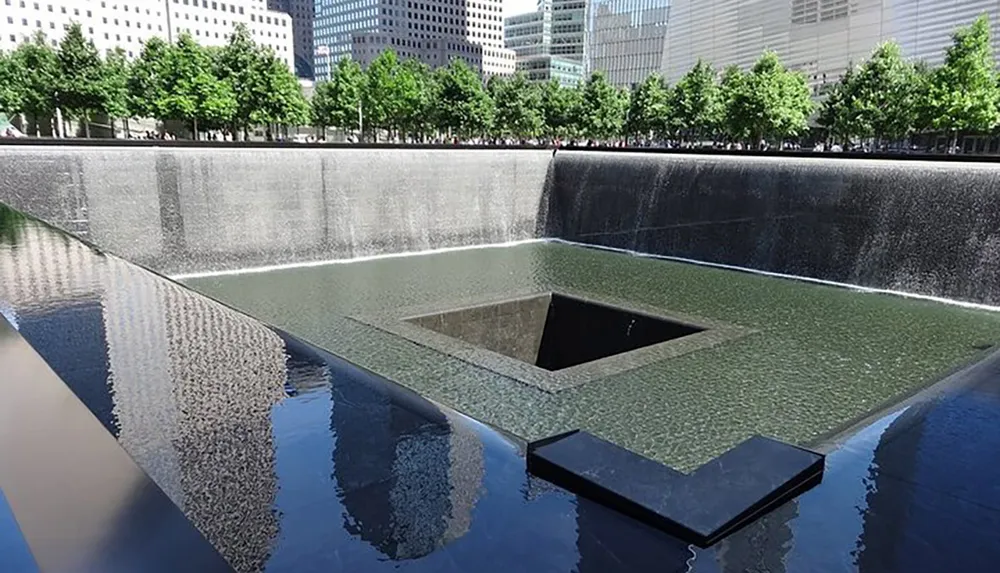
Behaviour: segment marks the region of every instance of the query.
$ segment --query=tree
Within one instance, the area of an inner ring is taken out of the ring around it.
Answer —
[[[521,72],[510,78],[504,78],[497,76],[491,78],[489,86],[495,109],[494,126],[494,134],[504,138],[527,139],[538,137],[543,130],[542,97],[537,86],[529,82]]]
[[[856,72],[847,76],[847,81],[842,81],[847,124],[856,135],[865,138],[874,138],[879,145],[883,140],[897,141],[905,137],[912,131],[916,118],[916,82],[913,66],[903,60],[900,47],[894,42],[886,42],[876,47],[871,57],[860,66]]]
[[[102,76],[100,80],[102,84],[101,93],[103,97],[102,108],[111,121],[112,131],[114,130],[114,120],[118,118],[124,119],[131,116],[129,83],[130,73],[130,64],[126,58],[124,50],[118,48],[107,55],[102,71]]]
[[[59,71],[58,82],[58,102],[69,116],[80,120],[84,127],[86,137],[90,138],[90,118],[92,114],[103,111],[103,104],[106,99],[102,91],[103,64],[94,44],[83,36],[82,29],[79,23],[73,23],[67,30],[58,50]]]
[[[854,108],[852,100],[854,96],[853,91],[856,84],[855,77],[855,67],[850,63],[839,81],[826,87],[823,94],[824,98],[816,122],[827,131],[827,137],[832,141],[841,140],[845,142],[858,135],[859,130],[854,124]]]
[[[316,87],[312,102],[313,123],[322,127],[328,126],[351,131],[360,129],[361,100],[365,78],[364,73],[357,62],[348,57],[338,61],[329,81],[319,83]]]
[[[273,55],[269,50],[261,50],[256,65],[263,92],[257,94],[256,105],[250,117],[254,124],[267,126],[268,140],[271,137],[270,125],[298,126],[307,123],[309,116],[309,109],[298,82],[286,64]]]
[[[24,103],[23,87],[27,81],[27,71],[21,66],[21,62],[12,55],[0,51],[0,112],[15,114],[22,111]]]
[[[809,117],[814,109],[810,91],[804,76],[800,73],[787,70],[774,52],[767,51],[759,58],[749,73],[741,77],[734,76],[731,80],[728,107],[731,124],[742,138],[749,136],[762,140],[781,139],[799,134],[807,129]]]
[[[550,138],[570,138],[577,137],[580,132],[579,123],[581,99],[579,89],[562,86],[557,80],[552,80],[541,85],[540,99],[543,122],[543,133]]]
[[[216,77],[213,73],[209,54],[193,40],[190,35],[185,33],[180,36],[177,42],[168,52],[163,78],[162,95],[161,99],[155,103],[156,117],[165,120],[170,119],[184,121],[190,123],[193,137],[198,140],[199,123],[217,126],[230,121],[236,109],[236,102],[230,86]]]
[[[628,105],[627,96],[609,83],[603,71],[594,71],[584,85],[582,92],[582,102],[580,108],[580,119],[583,135],[588,138],[602,140],[616,138],[622,133],[626,112]]]
[[[461,59],[453,58],[447,67],[438,68],[435,75],[438,87],[438,94],[435,113],[440,130],[465,138],[482,135],[487,132],[492,122],[494,110],[492,100],[486,92],[478,75]]]
[[[983,132],[991,130],[1000,120],[1000,95],[991,44],[988,16],[982,15],[971,26],[958,29],[953,35],[953,45],[948,48],[943,66],[936,69],[931,76],[926,94],[927,119],[932,129],[950,132],[952,136],[952,147],[956,146],[959,132],[966,131]]]
[[[746,81],[746,75],[737,65],[730,65],[722,72],[720,80],[720,97],[723,108],[723,118],[721,127],[729,139],[735,141],[746,141],[749,137],[749,128],[747,118],[738,113],[745,88]]]
[[[428,66],[418,60],[411,58],[403,62],[396,71],[396,84],[398,117],[397,126],[403,133],[411,135],[420,140],[433,130],[433,108],[436,91],[433,74]]]
[[[241,23],[236,25],[227,43],[219,52],[216,59],[216,75],[228,84],[234,96],[236,107],[231,120],[234,137],[242,132],[245,139],[247,130],[253,123],[253,117],[260,104],[260,98],[265,95],[265,89],[260,71],[261,58],[259,48],[255,45],[245,24]]]
[[[38,134],[38,119],[51,117],[57,107],[57,99],[59,68],[59,60],[56,53],[47,42],[43,33],[37,32],[30,40],[19,45],[11,55],[15,61],[15,65],[27,71],[22,91],[22,110],[30,116],[35,134]]]
[[[160,118],[160,111],[158,105],[167,95],[167,75],[170,62],[171,46],[160,38],[155,36],[148,39],[145,43],[139,57],[132,65],[128,81],[129,102],[128,106],[135,115],[141,117]]]
[[[679,80],[671,92],[670,105],[675,127],[688,138],[700,139],[706,135],[714,133],[719,128],[724,110],[721,89],[717,82],[716,72],[712,66],[699,59],[695,66]]]
[[[376,129],[392,130],[399,116],[400,95],[397,83],[397,76],[399,64],[396,54],[393,50],[385,49],[369,65],[365,72],[365,88],[363,92],[363,107],[366,125]],[[377,141],[377,131],[373,131],[375,137]]]
[[[652,135],[663,136],[667,133],[671,117],[670,98],[670,90],[663,78],[655,73],[650,75],[641,83],[636,85],[633,90],[625,124],[625,135],[648,137]]]

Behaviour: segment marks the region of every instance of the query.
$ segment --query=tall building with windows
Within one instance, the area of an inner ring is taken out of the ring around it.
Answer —
[[[554,79],[566,86],[578,85],[583,75],[583,43],[582,24],[584,12],[574,8],[585,3],[580,0],[540,0],[536,11],[507,18],[504,23],[504,34],[505,46],[516,54],[516,69],[532,81],[548,81]],[[576,30],[576,21],[580,22],[580,34]],[[560,44],[554,44],[557,38]]]
[[[314,27],[315,61],[316,79],[328,79],[333,67],[339,59],[349,56],[365,65],[386,49],[393,49],[401,58],[415,58],[433,67],[445,65],[453,58],[461,59],[485,75],[506,75],[514,72],[514,53],[503,47],[502,0],[317,0]]]
[[[39,31],[44,33],[48,41],[56,46],[72,22],[80,23],[84,33],[102,53],[121,47],[129,57],[138,57],[145,39],[156,36],[173,42],[182,33],[189,33],[201,45],[224,45],[236,24],[244,23],[257,43],[271,48],[278,57],[292,67],[293,57],[291,20],[288,15],[268,9],[265,0],[4,0],[0,8],[0,50],[10,51]]]
[[[587,9],[587,29],[585,41],[587,71],[604,70],[610,82],[617,86],[628,87],[641,82],[650,74],[660,70],[666,36],[669,7],[669,0],[590,0]]]
[[[296,75],[301,78],[310,78],[314,77],[313,62],[313,38],[314,0],[268,0],[268,6],[270,10],[281,12],[288,14],[291,20],[293,43],[294,66]]]
[[[939,65],[956,27],[969,24],[983,12],[992,15],[993,36],[996,49],[1000,30],[1000,0],[794,0],[783,2],[768,0],[672,0],[663,60],[663,71],[668,80],[675,81],[694,65],[700,57],[720,68],[733,64],[749,68],[764,49],[776,50],[788,67],[804,71],[816,94],[827,83],[836,81],[850,63],[864,60],[879,42],[895,38],[907,58]]]

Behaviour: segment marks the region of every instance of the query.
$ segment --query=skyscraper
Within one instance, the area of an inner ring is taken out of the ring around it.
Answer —
[[[650,74],[660,70],[667,28],[669,9],[669,0],[590,0],[587,11],[586,54],[587,71],[603,70],[612,84],[622,87],[628,87],[641,82]]]
[[[934,64],[940,63],[955,27],[969,24],[982,13],[997,14],[1000,7],[998,0],[966,0],[959,2],[944,2],[937,0],[796,0],[789,2],[776,2],[772,0],[672,0],[663,60],[664,74],[669,81],[675,82],[700,59],[712,63],[717,69],[734,64],[745,68],[750,67],[764,49],[775,50],[789,67],[804,72],[817,94],[823,84],[836,81],[850,63],[864,60],[879,42],[890,39],[899,42],[906,57]],[[1000,19],[992,20],[995,47]]]
[[[313,62],[313,38],[314,0],[268,0],[268,9],[282,12],[290,16],[293,38],[294,68],[297,76],[303,78],[310,78],[314,77]]]
[[[585,0],[539,0],[537,11],[506,18],[504,25],[505,46],[516,54],[516,69],[532,81],[546,81],[554,79],[567,86],[577,85],[582,78],[584,45],[583,22],[585,14]]]
[[[415,58],[433,67],[445,65],[453,58],[461,59],[485,75],[500,75],[514,73],[514,53],[503,48],[502,0],[462,0],[317,0],[314,27],[314,59],[317,79],[328,79],[337,60],[349,56],[365,65],[386,49],[392,49],[402,58]]]

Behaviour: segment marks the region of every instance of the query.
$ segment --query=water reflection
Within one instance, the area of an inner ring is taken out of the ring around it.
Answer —
[[[25,218],[23,214],[8,207],[0,202],[0,244],[17,244],[20,230],[24,223]]]
[[[519,448],[499,435],[310,346],[120,260],[99,253],[28,220],[18,228],[18,241],[0,245],[0,309],[169,497],[239,571],[345,571],[405,568],[418,571],[556,571],[560,572],[671,571],[988,571],[1000,558],[994,535],[1000,528],[1000,435],[1000,366],[979,373],[976,383],[894,414],[870,426],[829,457],[825,483],[711,548],[698,551],[613,511],[527,478]]]

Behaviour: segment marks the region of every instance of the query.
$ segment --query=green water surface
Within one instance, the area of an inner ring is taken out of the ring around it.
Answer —
[[[887,406],[984,354],[983,349],[1000,341],[1000,314],[887,295],[874,294],[553,243],[533,243],[234,275],[186,279],[188,285],[460,411],[529,440],[579,427],[681,470],[691,470],[755,433],[803,445],[812,444],[871,412]],[[753,329],[755,333],[708,348],[610,376],[556,393],[549,393],[350,318],[415,305],[446,305],[451,301],[562,289],[590,293]]]

